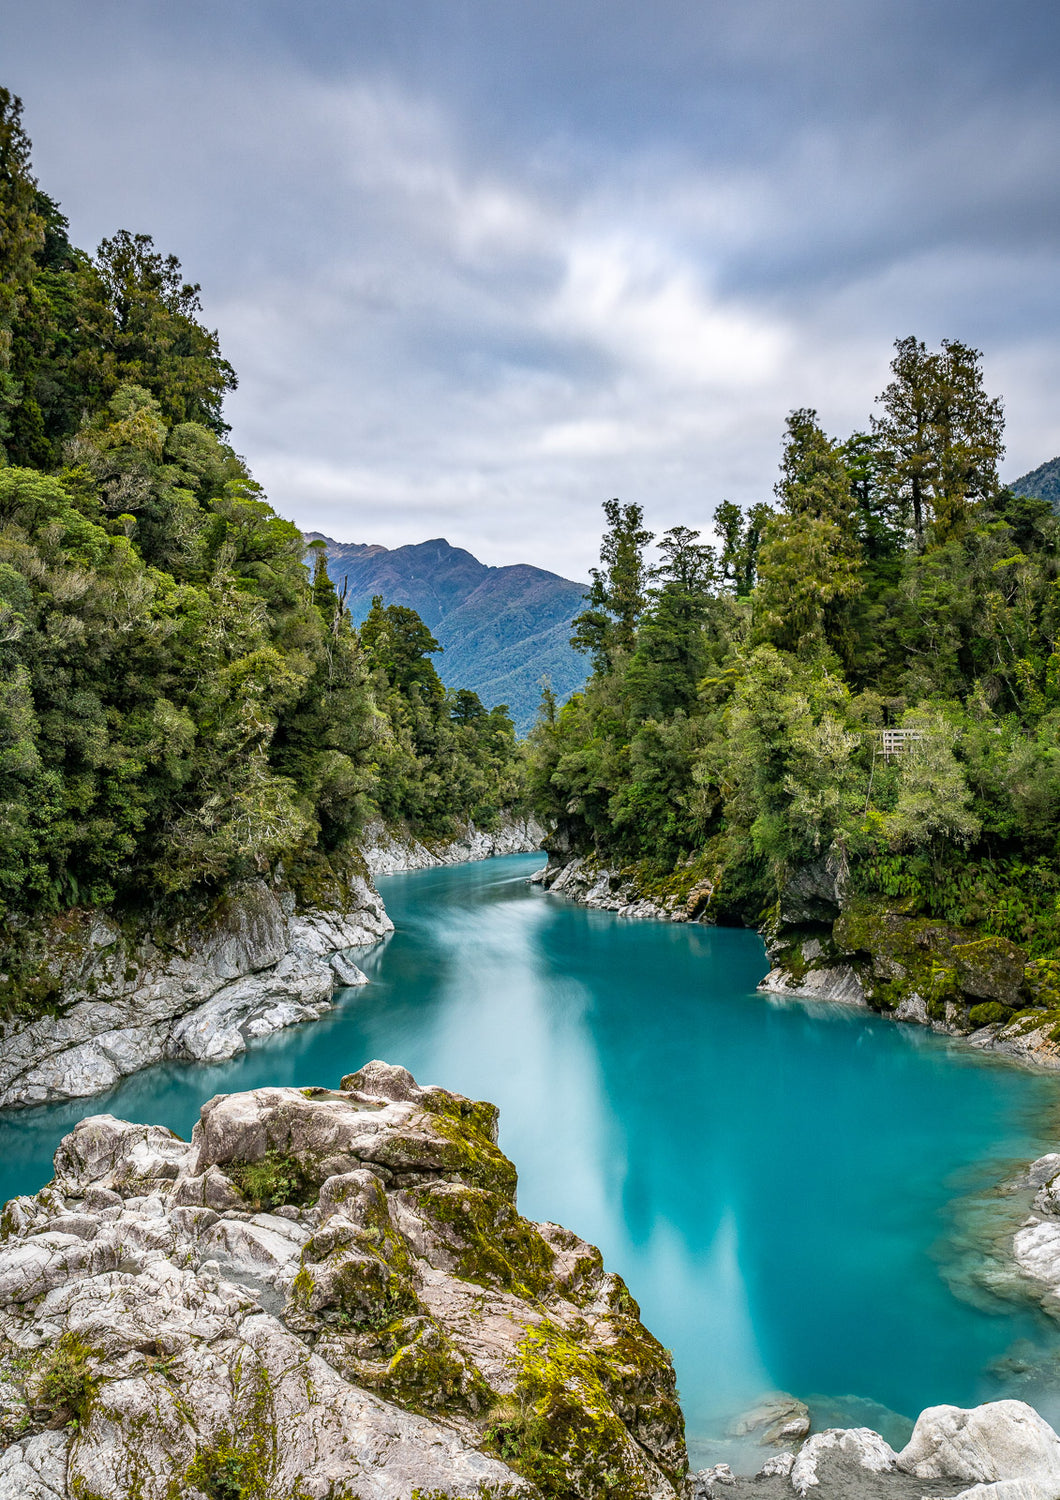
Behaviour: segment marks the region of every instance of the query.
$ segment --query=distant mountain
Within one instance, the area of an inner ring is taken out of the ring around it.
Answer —
[[[1047,501],[1053,505],[1054,510],[1060,511],[1060,457],[1056,457],[1010,483],[1008,487],[1018,494],[1035,497]]]
[[[307,533],[307,540],[321,539],[326,543],[330,574],[337,584],[348,581],[347,605],[358,625],[364,619],[376,593],[388,604],[403,604],[416,609],[445,650],[434,662],[444,683],[452,689],[467,687],[477,692],[487,707],[506,702],[519,732],[524,734],[533,723],[540,700],[542,676],[548,676],[561,702],[582,685],[587,674],[587,659],[569,647],[570,621],[582,608],[586,586],[530,565],[490,567],[441,538],[392,549],[370,544],[342,543],[316,533]]]

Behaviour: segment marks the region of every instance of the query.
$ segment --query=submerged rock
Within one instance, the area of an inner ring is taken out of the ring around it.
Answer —
[[[218,1097],[205,1105],[189,1145],[166,1131],[96,1115],[81,1122],[55,1154],[55,1181],[35,1196],[13,1199],[4,1211],[0,1252],[0,1429],[8,1444],[0,1463],[0,1500],[128,1500],[207,1500],[229,1492],[278,1500],[409,1500],[410,1495],[583,1497],[587,1500],[673,1500],[683,1495],[687,1456],[670,1357],[645,1329],[622,1279],[605,1272],[598,1251],[558,1225],[530,1223],[515,1208],[515,1170],[496,1146],[496,1109],[435,1088],[420,1088],[406,1070],[375,1062],[344,1079],[341,1088],[274,1088]]]
[[[809,1434],[811,1425],[808,1405],[786,1392],[770,1392],[729,1426],[728,1431],[734,1437],[754,1436],[760,1444],[782,1446],[802,1441]]]

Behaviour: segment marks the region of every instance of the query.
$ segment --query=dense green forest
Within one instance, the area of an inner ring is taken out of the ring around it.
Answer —
[[[554,850],[594,855],[603,866],[626,869],[645,891],[688,890],[708,880],[719,919],[766,920],[793,873],[826,856],[841,862],[854,888],[917,912],[1012,940],[1032,955],[1052,955],[1060,938],[1060,525],[1048,503],[1005,490],[996,477],[1003,439],[1002,403],[985,392],[979,353],[953,340],[934,351],[907,337],[896,343],[890,381],[866,430],[840,440],[825,435],[813,410],[796,410],[788,421],[774,505],[742,510],[723,503],[715,514],[716,548],[683,526],[665,533],[654,565],[640,507],[610,501],[601,559],[574,634],[595,669],[584,692],[560,709],[548,700],[533,736],[531,776],[538,810],[555,824]]]
[[[145,235],[117,232],[91,255],[71,245],[66,218],[34,179],[19,100],[0,89],[0,919],[85,905],[199,902],[241,875],[279,872],[304,892],[356,859],[356,841],[367,819],[379,813],[441,838],[469,818],[487,827],[518,796],[522,760],[504,708],[487,713],[472,692],[445,693],[430,660],[437,644],[412,610],[377,603],[359,636],[318,552],[310,572],[300,531],[275,513],[228,441],[221,402],[237,381],[213,334],[200,321],[199,289]]]

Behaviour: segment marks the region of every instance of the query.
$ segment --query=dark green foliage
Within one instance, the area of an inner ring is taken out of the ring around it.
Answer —
[[[313,1203],[317,1196],[317,1185],[308,1178],[298,1160],[292,1156],[270,1151],[261,1159],[251,1162],[233,1162],[226,1164],[225,1173],[256,1211],[267,1211],[276,1206]]]
[[[436,643],[413,609],[381,606],[362,644],[320,554],[309,577],[300,530],[276,515],[225,437],[221,400],[236,382],[214,336],[199,323],[198,288],[143,235],[116,233],[91,257],[70,247],[65,218],[32,178],[18,100],[0,89],[0,912],[6,1009],[52,1002],[20,958],[11,917],[98,905],[150,917],[211,904],[234,879],[281,876],[308,899],[360,862],[357,843],[366,820],[382,809],[426,833],[447,834],[470,817],[489,824],[519,796],[520,762],[506,711],[476,712],[474,694],[448,699],[429,660]]]
[[[653,534],[644,528],[642,507],[635,504],[623,505],[616,498],[603,504],[608,526],[601,544],[601,568],[591,570],[591,586],[585,597],[587,607],[572,622],[572,646],[590,656],[597,672],[609,671],[617,661],[633,651],[637,640],[637,630],[647,603],[647,593],[653,574],[644,559],[645,548],[653,541]]]
[[[556,825],[556,848],[594,854],[664,898],[709,888],[705,910],[758,922],[796,869],[827,856],[846,863],[854,889],[1046,959],[1060,947],[1060,529],[1047,502],[1000,488],[1001,405],[983,392],[978,352],[950,340],[935,354],[913,338],[898,341],[889,384],[871,428],[839,444],[825,436],[812,409],[795,411],[788,422],[775,512],[758,506],[746,517],[726,502],[714,516],[721,546],[716,562],[685,532],[669,533],[662,567],[621,650],[607,650],[610,614],[600,609],[594,674],[584,691],[561,708],[547,701],[532,737],[531,786],[538,809]],[[622,525],[632,541],[636,527],[611,505],[598,592],[603,596]],[[897,754],[885,754],[883,731],[904,731]]]

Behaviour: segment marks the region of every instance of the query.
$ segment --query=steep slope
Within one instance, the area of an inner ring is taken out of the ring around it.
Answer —
[[[358,623],[366,616],[373,596],[379,593],[386,603],[408,605],[418,612],[445,650],[435,665],[448,688],[473,688],[487,706],[507,702],[518,731],[524,734],[533,722],[540,698],[542,676],[548,676],[560,701],[580,687],[586,676],[586,660],[569,648],[570,621],[580,609],[585,586],[530,565],[488,566],[441,538],[393,549],[367,544],[341,543],[312,532],[308,538],[326,541],[330,573],[340,588],[346,582],[350,612]]]
[[[1056,509],[1060,506],[1060,457],[1056,457],[1010,483],[1009,487],[1017,494],[1030,496],[1047,501]]]

